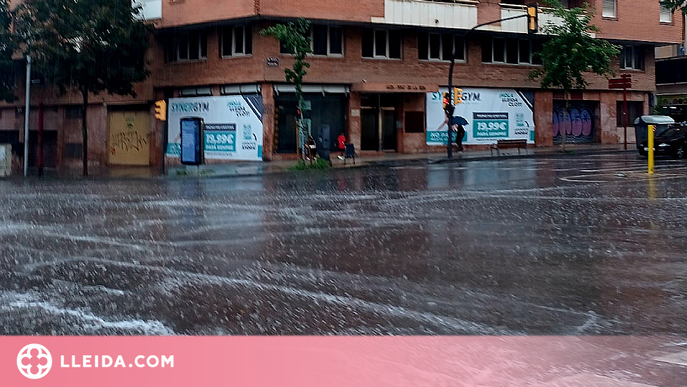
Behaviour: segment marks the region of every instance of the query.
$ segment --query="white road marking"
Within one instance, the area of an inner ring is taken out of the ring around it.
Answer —
[[[654,360],[662,362],[669,363],[682,366],[687,366],[687,351],[683,351],[685,352],[676,353],[659,357],[655,357]]]
[[[623,380],[619,380],[593,374],[587,373],[581,373],[575,375],[556,379],[545,384],[537,385],[539,387],[657,387],[655,386]]]

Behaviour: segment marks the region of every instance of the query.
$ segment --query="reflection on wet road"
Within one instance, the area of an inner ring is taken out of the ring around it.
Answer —
[[[644,162],[630,154],[527,159],[356,169],[245,178],[155,181],[0,181],[0,334],[585,334],[687,334],[687,162],[660,160],[655,178],[647,179]]]

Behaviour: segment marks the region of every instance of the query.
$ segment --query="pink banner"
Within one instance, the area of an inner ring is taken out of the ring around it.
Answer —
[[[687,379],[687,341],[669,337],[547,337],[0,337],[0,369],[3,386],[270,386],[290,387],[317,386],[376,386],[530,386],[553,387],[559,386],[602,387],[684,387]]]

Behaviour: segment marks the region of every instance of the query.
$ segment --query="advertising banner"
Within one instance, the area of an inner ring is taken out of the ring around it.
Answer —
[[[463,116],[468,122],[465,128],[464,144],[493,144],[502,139],[526,139],[529,143],[534,144],[534,133],[533,104],[523,93],[512,89],[497,89],[463,88],[462,97],[463,102],[457,105],[453,116]],[[447,92],[448,88],[441,88],[438,93],[428,93],[426,103],[426,139],[427,145],[446,145],[447,133],[447,124],[443,108],[442,93]]]
[[[685,347],[680,345],[686,340],[679,336],[355,336],[102,336],[0,336],[0,368],[4,387],[122,387],[185,387],[192,386],[215,387],[237,386],[264,387],[432,387],[436,386],[587,387],[623,387],[684,386]],[[624,363],[616,360],[625,354],[633,357]]]
[[[259,94],[212,97],[176,98],[169,100],[168,119],[168,139],[167,156],[172,157],[181,157],[181,122],[190,119],[198,119],[203,122],[203,146],[205,159],[247,160],[262,161],[263,137],[262,115],[263,111],[262,98]]]

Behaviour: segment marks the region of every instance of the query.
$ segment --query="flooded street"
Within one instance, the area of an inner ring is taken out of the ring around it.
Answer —
[[[122,180],[0,180],[0,335],[130,335],[361,334],[384,335],[687,335],[687,162],[659,160],[655,177],[647,178],[644,160],[625,154],[407,165],[218,179]]]

